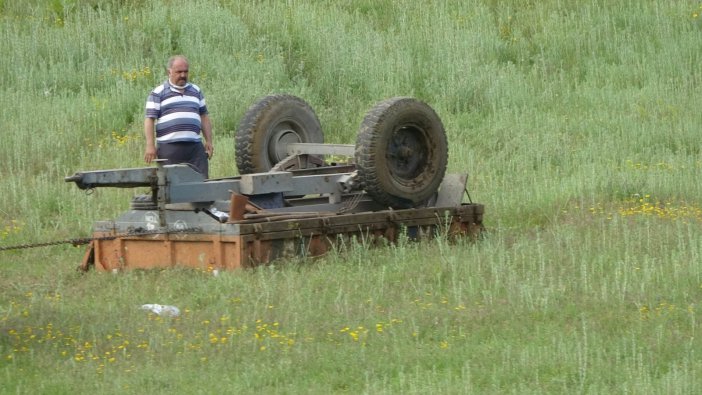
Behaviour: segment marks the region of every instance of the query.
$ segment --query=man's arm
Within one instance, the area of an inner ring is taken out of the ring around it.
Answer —
[[[144,121],[144,132],[146,143],[144,158],[146,163],[149,164],[155,159],[157,158],[157,154],[155,142],[155,132],[154,134],[155,119],[146,117]]]
[[[202,133],[205,141],[204,146],[208,158],[211,158],[214,152],[213,145],[212,125],[208,114],[202,114],[201,117],[201,121]]]

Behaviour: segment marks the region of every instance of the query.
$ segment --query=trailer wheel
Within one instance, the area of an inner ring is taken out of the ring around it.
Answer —
[[[392,208],[408,208],[420,206],[425,203],[436,193],[445,173],[448,157],[447,139],[442,122],[432,108],[425,103],[412,98],[396,97],[377,104],[365,115],[360,128],[355,148],[355,159],[362,186],[373,199]]]
[[[279,94],[264,97],[250,107],[245,114],[238,127],[235,138],[236,164],[240,174],[256,173],[269,171],[274,165],[287,157],[286,148],[289,143],[323,143],[323,135],[320,122],[312,108],[302,99],[291,95]]]

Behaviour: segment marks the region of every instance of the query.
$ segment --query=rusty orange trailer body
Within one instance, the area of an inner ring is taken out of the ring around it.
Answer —
[[[462,204],[456,207],[438,207],[356,213],[310,218],[272,219],[260,221],[237,221],[213,225],[206,229],[200,227],[198,232],[177,232],[122,236],[118,230],[130,223],[134,223],[134,217],[148,217],[155,214],[147,211],[133,211],[123,219],[98,222],[94,234],[95,239],[86,253],[81,267],[87,271],[91,265],[101,271],[118,271],[132,269],[187,267],[208,270],[227,270],[250,267],[271,262],[277,259],[299,256],[316,256],[323,255],[332,248],[342,248],[354,242],[374,244],[397,241],[399,236],[422,240],[441,235],[449,237],[462,236],[477,237],[482,229],[483,206],[479,204]],[[190,213],[192,222],[197,221],[197,213]],[[185,217],[181,227],[189,226]]]

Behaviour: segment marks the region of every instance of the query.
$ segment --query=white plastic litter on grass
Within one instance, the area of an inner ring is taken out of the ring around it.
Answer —
[[[180,311],[177,307],[168,305],[152,304],[145,304],[141,306],[141,310],[146,310],[150,311],[155,314],[160,316],[171,317],[177,317],[180,315]]]

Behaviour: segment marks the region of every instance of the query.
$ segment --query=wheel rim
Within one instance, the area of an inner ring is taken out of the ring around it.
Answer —
[[[412,125],[405,125],[395,130],[390,137],[386,154],[387,165],[390,172],[394,179],[403,184],[407,184],[414,179],[423,173],[427,165],[428,151],[426,134],[423,129]]]
[[[300,126],[290,120],[276,124],[272,131],[271,137],[268,142],[267,152],[269,157],[270,163],[274,164],[284,159],[288,156],[287,149],[288,144],[295,143],[299,143],[303,141],[298,131],[301,130]]]

